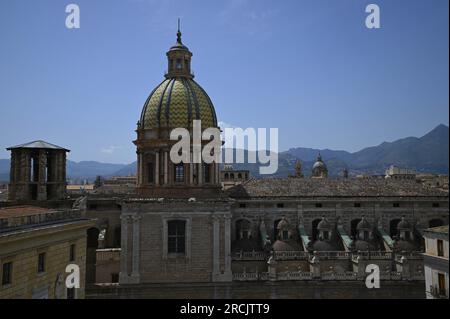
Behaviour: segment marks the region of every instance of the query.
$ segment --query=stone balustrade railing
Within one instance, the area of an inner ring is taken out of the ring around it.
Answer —
[[[96,252],[96,258],[97,262],[104,261],[119,261],[120,259],[121,248],[110,248],[108,249],[97,249]]]

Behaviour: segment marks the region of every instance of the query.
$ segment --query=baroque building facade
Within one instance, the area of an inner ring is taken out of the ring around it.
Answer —
[[[383,280],[393,282],[412,281],[423,283],[423,259],[420,253],[424,248],[422,230],[429,227],[448,224],[448,192],[428,188],[409,180],[350,179],[329,179],[326,165],[319,154],[310,178],[303,178],[301,164],[297,162],[295,175],[284,179],[249,179],[225,191],[220,191],[219,164],[215,163],[205,169],[204,164],[172,164],[168,155],[173,142],[169,138],[171,129],[180,126],[192,132],[192,119],[200,119],[209,126],[218,127],[213,104],[205,92],[193,81],[190,66],[192,54],[181,41],[181,32],[177,33],[177,42],[167,53],[169,68],[166,78],[150,95],[144,106],[137,130],[138,176],[136,197],[129,196],[121,200],[121,247],[119,284],[123,291],[131,287],[144,287],[149,284],[182,283],[202,283],[256,281],[323,280],[361,281],[365,276],[366,266],[371,263],[379,265]]]
[[[189,161],[178,163],[171,162],[170,151],[175,142],[169,138],[173,128],[182,128],[192,136],[201,133],[207,128],[219,128],[215,108],[207,93],[194,81],[191,66],[192,52],[183,44],[178,30],[176,44],[167,51],[168,69],[165,78],[150,94],[143,107],[136,129],[137,174],[135,187],[128,187],[122,192],[100,187],[87,194],[82,201],[83,216],[96,221],[86,232],[86,293],[88,297],[234,297],[239,298],[310,297],[405,297],[405,289],[411,297],[424,297],[423,229],[449,224],[448,189],[430,187],[410,179],[349,178],[347,171],[343,178],[328,178],[327,166],[319,154],[310,179],[303,176],[301,163],[297,162],[290,177],[254,179],[242,172],[243,179],[225,191],[221,186],[230,170],[219,171],[219,162],[210,163]],[[56,208],[71,207],[75,199],[62,196],[16,196],[0,206],[11,206],[30,201],[35,205]],[[364,284],[367,264],[378,264],[383,285],[381,290],[368,292]],[[17,167],[14,159],[11,170],[30,169],[27,160]],[[202,131],[194,132],[193,120],[201,120]],[[19,181],[15,172],[11,178],[12,190]],[[317,289],[317,281],[329,282]]]

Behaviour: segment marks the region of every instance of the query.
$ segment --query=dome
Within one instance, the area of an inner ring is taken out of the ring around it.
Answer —
[[[357,224],[356,229],[359,230],[371,230],[372,228],[370,223],[363,217],[361,221]]]
[[[328,170],[326,165],[322,160],[321,155],[319,154],[316,161],[313,166],[312,171],[312,177],[327,177],[328,173]]]
[[[398,223],[397,228],[399,230],[411,230],[411,226],[409,222],[404,219],[406,218],[402,217],[402,220]]]
[[[289,222],[283,217],[280,221],[279,223],[278,221],[277,228],[279,230],[284,230],[289,228]]]
[[[317,228],[319,230],[324,230],[328,231],[332,229],[332,227],[331,225],[325,217],[323,217],[321,221],[318,223]]]
[[[301,246],[299,244],[292,240],[288,241],[277,240],[272,246],[272,249],[275,251],[297,251],[302,250]]]
[[[313,169],[324,168],[326,168],[326,164],[324,162],[320,161],[316,161],[313,166]]]
[[[200,85],[190,78],[180,77],[175,77],[166,79],[152,91],[144,105],[141,116],[140,123],[142,129],[167,128],[175,128],[179,127],[188,128],[192,127],[192,120],[201,120],[202,129],[213,127],[217,127],[217,120],[214,107],[209,97]]]

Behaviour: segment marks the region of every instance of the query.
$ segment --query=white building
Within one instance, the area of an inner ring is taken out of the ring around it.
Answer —
[[[425,278],[426,282],[426,294],[428,299],[445,298],[449,298],[449,246],[448,235],[449,225],[443,226],[435,227],[424,230],[425,245],[426,251],[424,255]]]

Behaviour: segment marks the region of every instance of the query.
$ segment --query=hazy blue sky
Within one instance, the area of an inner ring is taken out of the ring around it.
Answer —
[[[441,123],[448,124],[449,86],[448,0],[365,0],[294,0],[290,1],[240,0],[221,1],[117,0],[0,0],[0,158],[10,157],[5,147],[37,139],[42,139],[71,149],[70,159],[121,163],[135,161],[134,131],[142,106],[151,90],[162,80],[166,65],[166,51],[176,40],[176,19],[181,16],[183,41],[193,53],[192,67],[197,81],[207,91],[215,105],[219,120],[240,127],[279,127],[281,151],[296,146],[339,149],[351,151],[408,136],[420,136]],[[70,3],[79,4],[81,11],[81,29],[71,31],[65,27],[65,6]],[[381,7],[381,29],[371,31],[365,27],[365,5],[375,3]]]

